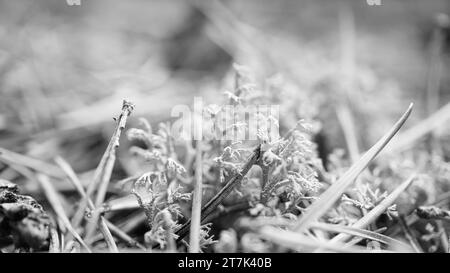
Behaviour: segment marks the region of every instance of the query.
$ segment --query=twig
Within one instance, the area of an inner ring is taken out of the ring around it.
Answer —
[[[121,133],[125,127],[127,119],[133,110],[134,106],[131,102],[124,100],[123,102],[122,111],[118,119],[118,123],[105,152],[95,172],[93,180],[89,185],[87,191],[87,197],[90,197],[97,188],[98,190],[94,205],[94,207],[99,207],[103,203],[114,165],[116,156],[114,156],[119,145],[119,141]],[[100,215],[94,211],[91,221],[88,222],[86,229],[86,239],[89,241],[95,231],[98,221]],[[85,198],[80,204],[76,216],[84,213],[88,202]],[[78,225],[81,220],[76,219]]]

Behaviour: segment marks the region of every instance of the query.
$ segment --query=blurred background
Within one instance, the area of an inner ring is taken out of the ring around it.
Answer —
[[[450,2],[446,0],[418,1],[382,0],[381,6],[369,6],[365,0],[295,0],[197,1],[141,0],[126,1],[112,0],[80,0],[81,5],[70,6],[65,0],[34,1],[30,0],[0,0],[0,147],[48,160],[59,154],[66,158],[78,173],[92,170],[98,163],[114,126],[113,117],[119,114],[122,98],[128,98],[137,105],[130,126],[140,117],[146,117],[153,123],[169,120],[172,107],[177,104],[192,104],[194,96],[201,96],[211,102],[219,102],[234,62],[247,66],[261,83],[268,79],[287,83],[291,91],[286,99],[294,98],[299,117],[319,120],[328,146],[332,148],[347,148],[338,119],[352,121],[360,151],[367,149],[387,130],[411,102],[415,103],[414,113],[406,126],[410,128],[449,102],[449,60],[450,40],[448,19],[444,14],[450,12]],[[2,176],[6,179],[16,175],[4,166]],[[133,175],[133,168],[124,163],[123,172]],[[120,148],[122,162],[126,159],[127,146]]]

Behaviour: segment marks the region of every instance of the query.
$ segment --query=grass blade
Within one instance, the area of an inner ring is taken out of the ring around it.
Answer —
[[[404,182],[399,186],[390,194],[385,198],[374,208],[364,216],[352,225],[353,228],[357,228],[361,229],[364,228],[375,220],[384,212],[385,212],[388,207],[392,205],[395,201],[412,183],[416,177],[415,173]],[[350,236],[341,234],[335,237],[330,241],[337,242],[345,240]]]
[[[295,231],[300,232],[305,231],[311,223],[315,222],[325,214],[341,196],[350,185],[354,182],[357,177],[369,164],[388,143],[403,125],[409,116],[412,110],[413,104],[411,103],[407,110],[392,128],[370,149],[360,158],[358,162],[354,163],[348,171],[337,181],[333,184],[310,206],[306,212],[300,219],[294,228]]]

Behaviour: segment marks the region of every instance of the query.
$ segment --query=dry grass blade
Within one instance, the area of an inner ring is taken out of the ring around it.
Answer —
[[[86,244],[81,237],[72,226],[68,218],[60,201],[57,193],[50,182],[48,177],[42,174],[38,174],[37,179],[42,187],[47,198],[49,202],[52,206],[54,211],[62,222],[66,228],[79,243],[89,252],[91,252],[90,248]]]
[[[361,247],[353,247],[349,248],[342,245],[338,243],[334,243],[318,240],[313,239],[301,234],[294,232],[280,229],[272,227],[263,227],[259,232],[262,238],[282,246],[288,248],[299,251],[300,250],[308,250],[320,248],[337,252],[352,253],[373,252]]]
[[[374,208],[364,216],[352,225],[353,228],[360,228],[360,229],[364,228],[368,225],[374,221],[384,212],[385,212],[388,207],[392,205],[395,201],[412,183],[416,177],[415,173],[399,186],[390,194],[385,198]],[[330,240],[333,242],[337,242],[345,240],[350,236],[341,234]]]
[[[387,245],[392,246],[400,245],[404,247],[408,246],[400,241],[396,240],[384,235],[371,231],[363,229],[346,226],[340,225],[329,224],[317,222],[311,225],[311,228],[315,228],[320,229],[331,232],[341,233],[345,233],[351,235],[357,236],[366,239],[377,241]]]
[[[369,164],[388,143],[403,125],[409,116],[412,110],[413,104],[411,103],[407,110],[392,128],[370,149],[361,157],[359,161],[355,162],[349,170],[337,181],[333,184],[310,206],[306,212],[300,219],[294,228],[295,231],[301,232],[306,230],[310,224],[316,221],[326,213],[345,191],[354,181],[357,177]]]
[[[195,181],[193,197],[192,206],[191,225],[190,230],[190,250],[189,248],[190,253],[198,253],[200,250],[200,240],[201,218],[201,214],[202,192],[202,178],[203,174],[202,161],[202,144],[201,140],[197,141],[196,154],[196,164],[195,177],[196,177]]]
[[[99,207],[103,203],[114,165],[116,156],[115,154],[118,147],[121,134],[126,125],[127,119],[135,107],[131,102],[124,100],[123,102],[122,111],[118,119],[118,123],[108,145],[108,146],[95,172],[93,181],[88,185],[87,196],[91,196],[97,188],[97,193],[94,205],[95,207]],[[93,213],[91,221],[88,222],[86,230],[86,237],[87,239],[91,238],[95,231],[100,214],[96,213]],[[81,203],[77,213],[77,217],[85,210],[87,205],[87,200],[83,200]],[[79,225],[80,220],[76,219]]]
[[[36,171],[53,177],[60,178],[64,176],[64,175],[59,168],[53,165],[34,158],[17,153],[8,150],[0,147],[0,160],[4,161],[18,165],[27,167]]]
[[[56,157],[55,161],[61,168],[65,173],[69,179],[69,180],[74,186],[77,190],[83,199],[87,199],[89,208],[92,210],[95,209],[94,205],[92,201],[86,193],[80,181],[73,170],[67,162],[61,157]],[[117,253],[118,249],[116,244],[107,225],[106,221],[102,215],[100,218],[100,230],[104,237],[110,251]]]

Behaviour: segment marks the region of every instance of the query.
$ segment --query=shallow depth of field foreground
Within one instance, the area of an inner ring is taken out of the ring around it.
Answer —
[[[381,5],[369,5],[376,1],[346,0],[296,1],[292,0],[130,1],[0,0],[0,253],[37,252],[203,252],[207,253],[326,252],[399,252],[448,253],[450,241],[450,4],[447,0],[418,1],[380,0]]]

